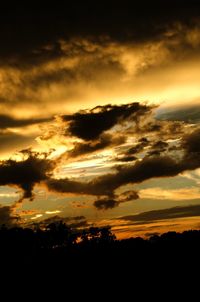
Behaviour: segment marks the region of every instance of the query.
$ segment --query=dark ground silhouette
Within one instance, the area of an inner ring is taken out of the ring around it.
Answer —
[[[161,302],[167,294],[170,302],[174,292],[184,294],[186,290],[191,294],[190,288],[198,281],[200,246],[200,230],[186,231],[182,233],[170,232],[160,235],[155,235],[146,240],[139,237],[120,240],[116,240],[109,227],[98,228],[92,227],[81,231],[72,229],[62,222],[49,224],[44,230],[39,227],[34,229],[17,227],[9,229],[4,226],[0,228],[0,269],[1,291],[9,284],[8,296],[11,292],[14,285],[17,289],[13,295],[21,298],[23,293],[27,301],[25,293],[28,289],[28,298],[35,296],[35,300],[39,299],[42,292],[46,300],[54,292],[57,301],[67,300],[71,297],[78,298],[80,294],[84,300],[92,299],[94,301],[112,299],[118,299],[121,292],[122,301],[126,301],[131,297],[133,301],[138,301],[137,296],[142,300],[148,298],[148,300],[158,298]]]
[[[48,224],[44,230],[39,227],[34,229],[17,227],[8,229],[3,225],[0,230],[0,259],[4,259],[2,264],[11,265],[16,265],[34,267],[67,267],[68,269],[78,267],[90,267],[95,270],[104,267],[108,268],[115,267],[134,267],[135,270],[138,267],[150,266],[160,268],[166,268],[169,261],[177,266],[199,263],[200,247],[200,230],[194,230],[186,231],[182,233],[170,232],[159,235],[153,235],[148,239],[144,239],[139,237],[120,240],[117,240],[111,231],[110,227],[93,227],[83,230],[76,230],[72,229],[62,222]]]

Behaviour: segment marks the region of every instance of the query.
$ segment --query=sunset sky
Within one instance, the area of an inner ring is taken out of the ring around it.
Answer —
[[[141,1],[108,1],[105,5],[103,1],[92,2],[86,1],[61,4],[56,2],[45,7],[39,7],[31,0],[26,6],[17,4],[12,7],[2,6],[0,13],[0,175],[0,224],[28,226],[62,220],[73,227],[101,226],[110,225],[119,239],[134,236],[147,236],[172,230],[200,229],[200,2],[195,0]]]

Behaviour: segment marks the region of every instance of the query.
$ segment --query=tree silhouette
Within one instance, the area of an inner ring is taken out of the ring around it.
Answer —
[[[77,266],[85,264],[85,266],[90,265],[95,267],[107,264],[115,263],[123,260],[123,265],[139,265],[140,261],[147,261],[153,265],[161,265],[165,267],[165,261],[170,259],[170,261],[176,260],[177,264],[181,256],[192,261],[198,260],[200,251],[200,230],[194,230],[186,231],[182,233],[170,232],[160,235],[153,235],[148,239],[144,239],[139,237],[120,240],[117,240],[110,227],[92,227],[84,229],[73,229],[61,221],[51,223],[43,228],[33,226],[33,228],[24,228],[18,227],[8,228],[3,224],[0,229],[0,256],[6,261],[11,261],[16,259],[23,265],[40,263],[42,264],[69,265],[75,262]],[[158,259],[162,256],[162,260],[158,264]]]

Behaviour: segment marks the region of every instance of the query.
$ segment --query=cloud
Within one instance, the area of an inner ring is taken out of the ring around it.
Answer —
[[[47,153],[40,154],[36,152],[32,152],[29,150],[25,150],[20,152],[24,157],[24,159],[17,161],[12,159],[0,161],[0,185],[5,185],[16,186],[23,191],[23,195],[21,200],[25,198],[33,199],[33,189],[36,184],[41,182],[47,179],[49,175],[54,168],[55,167],[54,162],[47,159]]]
[[[134,3],[134,10],[130,9],[130,4],[117,5],[116,3],[95,6],[87,4],[75,6],[71,4],[44,10],[38,7],[37,13],[23,7],[2,13],[0,39],[3,43],[0,53],[0,105],[2,113],[9,114],[14,113],[23,117],[23,111],[29,112],[29,116],[52,114],[60,114],[64,112],[74,112],[77,107],[82,108],[89,104],[93,106],[108,102],[128,102],[133,95],[138,100],[147,99],[153,101],[160,99],[174,100],[174,96],[180,100],[185,93],[177,93],[177,90],[187,90],[188,98],[192,99],[191,92],[196,96],[198,92],[199,64],[199,3],[182,3],[178,0],[172,6],[157,0],[150,3]],[[42,105],[43,111],[38,106],[38,99]],[[193,71],[193,66],[192,59],[196,65]],[[187,75],[183,84],[181,80]],[[180,66],[185,66],[184,72]],[[55,105],[59,102],[62,106]]]
[[[13,128],[21,127],[36,124],[38,124],[49,121],[51,119],[47,118],[39,118],[21,119],[17,119],[8,115],[0,114],[0,129]]]
[[[90,188],[89,183],[86,183],[82,182],[67,178],[61,179],[50,178],[46,180],[45,183],[47,187],[50,191],[62,193],[70,193],[92,195],[96,195],[95,190],[96,189]]]
[[[200,133],[198,128],[183,136],[178,145],[179,150],[183,157],[176,157],[168,155],[160,155],[168,146],[167,142],[159,140],[152,142],[145,138],[139,139],[136,150],[129,149],[125,152],[137,152],[150,145],[153,151],[160,151],[157,153],[151,154],[147,153],[144,157],[128,164],[116,166],[113,172],[92,179],[86,182],[81,182],[80,180],[67,178],[57,179],[52,177],[52,172],[57,162],[47,159],[47,155],[32,152],[28,149],[21,153],[26,157],[22,161],[8,160],[2,161],[0,165],[0,185],[14,185],[23,190],[23,198],[33,198],[33,189],[36,183],[45,183],[48,189],[55,192],[66,193],[83,194],[104,197],[95,203],[100,208],[112,207],[116,206],[121,202],[123,202],[123,198],[115,195],[115,190],[122,186],[130,183],[134,184],[139,183],[152,178],[159,177],[175,176],[182,172],[200,167],[200,152],[199,141]],[[137,120],[139,116],[151,110],[149,107],[136,103],[118,106],[100,106],[86,112],[77,113],[73,115],[68,115],[69,123],[75,123],[71,131],[78,131],[77,135],[81,135],[86,142],[74,144],[76,147],[70,151],[73,156],[78,156],[82,154],[86,154],[108,146],[123,143],[124,137],[121,141],[121,137],[108,134],[104,134],[105,129],[118,123],[122,123],[124,119],[133,117]],[[104,118],[106,126],[100,123],[98,130],[92,130],[92,134],[87,135],[87,131],[92,122],[92,117],[97,115],[97,120]],[[94,142],[90,141],[89,137],[95,137]],[[112,122],[107,124],[108,115]],[[89,124],[84,125],[85,117]],[[139,198],[135,192],[135,198]],[[112,118],[108,114],[111,114]]]
[[[175,189],[165,189],[157,187],[153,187],[155,188],[148,188],[140,190],[140,198],[154,199],[165,200],[170,200],[168,199],[175,200],[186,200],[199,199],[200,197],[200,192],[198,188],[196,187],[185,188]]]
[[[140,198],[139,197],[139,196],[137,192],[132,190],[128,190],[130,191],[126,191],[117,196],[119,202],[122,203],[122,202],[126,202]]]
[[[116,161],[121,162],[132,162],[138,159],[136,156],[128,155],[121,155],[123,156],[118,156],[113,159],[114,162],[118,162]]]
[[[184,168],[171,158],[167,156],[162,156],[154,158],[145,157],[144,159],[136,161],[135,164],[129,165],[120,166],[115,173],[101,176],[91,181],[90,185],[90,189],[95,188],[95,191],[100,193],[109,195],[120,186],[130,183],[139,183],[154,177],[161,177],[174,176],[181,172]]]
[[[84,142],[82,143],[78,142],[74,143],[74,148],[66,153],[65,155],[70,158],[72,158],[87,154],[95,152],[100,150],[119,145],[125,143],[126,137],[121,135],[122,136],[116,136],[109,134],[102,134],[98,139],[92,142]],[[64,155],[60,156],[63,157],[63,156]]]
[[[132,40],[135,43],[140,43],[144,41],[150,41],[159,39],[168,30],[172,24],[184,24],[189,27],[199,16],[199,5],[198,1],[185,1],[175,0],[171,3],[156,0],[149,2],[143,1],[134,2],[134,10],[131,2],[127,1],[123,4],[112,1],[108,3],[100,2],[94,5],[91,2],[78,4],[70,3],[59,5],[48,5],[48,8],[36,7],[35,2],[31,1],[28,7],[17,5],[13,5],[13,9],[2,10],[0,17],[2,30],[0,36],[0,40],[5,42],[0,51],[0,56],[4,59],[12,58],[13,60],[18,58],[30,64],[35,64],[36,60],[45,60],[45,54],[48,59],[60,56],[61,50],[55,42],[64,37],[84,37],[91,36],[96,37],[109,36],[115,41],[128,41]]]
[[[31,136],[29,136],[17,133],[13,131],[7,130],[0,130],[0,151],[1,153],[11,151],[18,151],[21,147],[21,149],[33,144],[34,142],[35,137]]]
[[[96,200],[93,205],[99,210],[105,210],[112,209],[116,207],[121,203],[127,202],[133,200],[138,199],[139,197],[138,193],[135,191],[127,191],[123,193],[122,193],[119,195],[115,195],[113,199],[112,198],[108,198],[100,199]]]
[[[167,151],[167,150],[169,146],[169,144],[167,142],[159,140],[159,141],[154,142],[151,147],[150,152],[149,150],[148,155],[152,156],[159,155],[162,153],[163,155],[163,152]]]
[[[83,182],[67,179],[49,179],[45,182],[50,191],[51,190],[63,193],[75,193],[79,194],[100,195],[104,195],[111,196],[116,189],[126,184],[131,183],[139,183],[154,177],[161,177],[174,176],[187,169],[187,163],[184,167],[171,158],[167,156],[152,158],[147,157],[140,161],[136,161],[133,165],[126,165],[117,168],[119,169],[114,173],[109,174],[100,176],[93,179],[89,182]]]
[[[184,136],[181,144],[182,146],[188,154],[192,156],[193,155],[196,153],[198,156],[200,153],[200,129],[197,129],[192,132],[193,133],[185,134]]]
[[[186,135],[181,139],[179,150],[182,154],[182,157],[174,157],[167,155],[161,155],[149,156],[148,154],[143,158],[132,163],[115,167],[115,172],[94,178],[88,182],[81,182],[75,179],[64,178],[62,179],[49,179],[45,182],[49,190],[50,190],[62,193],[67,193],[84,194],[100,196],[109,196],[109,198],[113,200],[114,192],[117,188],[130,183],[134,184],[143,182],[152,178],[163,177],[172,177],[187,170],[193,170],[200,167],[200,158],[199,139],[200,135],[199,130],[196,130]],[[165,143],[158,141],[155,146],[166,145]]]
[[[179,207],[175,207],[167,209],[149,211],[134,215],[120,217],[119,219],[122,220],[130,221],[136,224],[141,223],[149,223],[160,220],[172,219],[188,217],[193,217],[200,216],[200,205],[188,205],[190,206]]]
[[[101,134],[110,129],[116,125],[129,120],[136,122],[142,116],[150,112],[152,108],[135,102],[135,103],[128,104],[119,106],[115,105],[98,106],[90,110],[84,110],[78,113],[71,115],[66,115],[61,117],[64,122],[68,122],[68,127],[66,131],[66,135],[72,135],[87,141],[97,139]]]
[[[125,153],[125,154],[129,156],[140,152],[143,151],[144,147],[148,146],[149,144],[149,142],[147,138],[141,138],[138,143],[134,146],[128,149]]]
[[[96,200],[94,203],[94,206],[99,210],[104,210],[111,209],[119,205],[119,202],[113,199],[98,199],[100,200]]]
[[[158,140],[160,141],[156,141],[153,145],[152,148],[155,149],[161,150],[162,151],[166,149],[168,147],[168,143],[164,141]]]
[[[45,10],[41,7],[34,10],[30,1],[30,8],[17,4],[16,9],[0,12],[0,39],[2,46],[0,50],[0,150],[15,151],[19,145],[26,149],[33,141],[33,137],[28,137],[23,127],[48,121],[45,117],[54,114],[62,114],[62,132],[65,142],[60,144],[56,140],[60,134],[54,140],[42,143],[40,147],[45,148],[56,144],[56,156],[67,149],[64,159],[73,159],[87,155],[91,166],[79,161],[74,163],[73,169],[65,163],[57,161],[58,166],[55,175],[51,174],[54,163],[47,159],[35,156],[18,161],[4,161],[0,163],[0,184],[15,186],[22,190],[23,198],[33,198],[33,189],[35,184],[44,182],[49,189],[56,192],[92,195],[99,197],[98,205],[105,208],[109,205],[118,206],[122,200],[128,200],[129,196],[116,196],[115,191],[123,185],[139,183],[155,177],[175,176],[184,171],[195,169],[200,166],[199,131],[193,133],[180,122],[198,122],[197,106],[187,110],[185,116],[183,111],[167,117],[165,121],[150,118],[153,107],[137,103],[144,99],[157,102],[164,100],[175,103],[177,99],[188,98],[192,101],[193,97],[199,94],[199,52],[200,48],[199,7],[198,1],[158,1],[154,0],[147,3],[143,1],[134,1],[134,10],[130,9],[130,3],[117,4],[116,2],[92,4],[84,3],[77,5],[73,3],[48,6]],[[103,105],[107,103],[118,104],[130,102],[132,95],[138,102],[125,105]],[[52,124],[47,124],[49,135],[58,129]],[[98,158],[92,162],[88,155],[98,152]],[[107,148],[112,148],[108,156],[100,152]],[[167,139],[177,139],[181,140],[171,144]],[[91,179],[92,175],[97,175],[104,172],[105,175]],[[95,108],[74,113],[77,109]],[[77,178],[70,178],[71,169]],[[112,170],[114,163],[122,167],[117,166]],[[81,176],[88,181],[81,181]]]
[[[145,119],[141,122],[138,125],[137,130],[138,134],[143,135],[141,134],[148,135],[155,135],[155,133],[159,135],[159,137],[163,139],[163,134],[165,137],[170,136],[176,136],[179,134],[183,134],[185,129],[185,125],[183,122],[179,121],[170,121],[160,120],[155,117],[156,116],[150,115],[145,121]]]
[[[37,45],[25,56],[24,51],[27,45],[22,49],[23,55],[16,56],[16,52],[12,55],[2,59],[0,54],[0,74],[1,78],[0,89],[0,106],[5,113],[23,116],[16,107],[29,112],[30,116],[43,116],[47,114],[63,114],[63,112],[73,112],[79,108],[84,108],[89,105],[93,106],[115,101],[119,103],[123,101],[127,103],[134,94],[136,100],[147,99],[157,103],[157,99],[171,101],[177,99],[182,100],[181,96],[192,99],[199,96],[198,84],[199,72],[199,46],[186,37],[199,36],[198,25],[193,25],[192,31],[189,25],[184,26],[176,23],[163,28],[158,37],[151,40],[137,40],[135,35],[131,34],[136,30],[132,27],[127,39],[113,39],[110,35],[94,36],[68,36],[52,37],[52,41],[46,44],[44,37],[42,46]],[[39,110],[38,105],[38,99],[45,110]],[[56,106],[55,100],[59,102],[63,106]],[[189,79],[185,77],[186,73],[190,75]],[[181,89],[181,94],[176,92]],[[189,61],[186,65],[184,60]]]
[[[13,227],[17,226],[20,220],[20,217],[17,215],[13,213],[13,207],[11,206],[0,206],[0,226],[5,225],[8,227]]]

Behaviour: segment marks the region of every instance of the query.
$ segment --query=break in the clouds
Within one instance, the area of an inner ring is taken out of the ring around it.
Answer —
[[[180,121],[184,121],[190,123],[197,123],[197,125],[200,121],[200,107],[198,103],[194,103],[196,104],[189,104],[180,106],[175,106],[168,108],[164,108],[164,110],[160,110],[162,111],[160,113],[158,109],[157,115],[157,118],[163,120]]]

